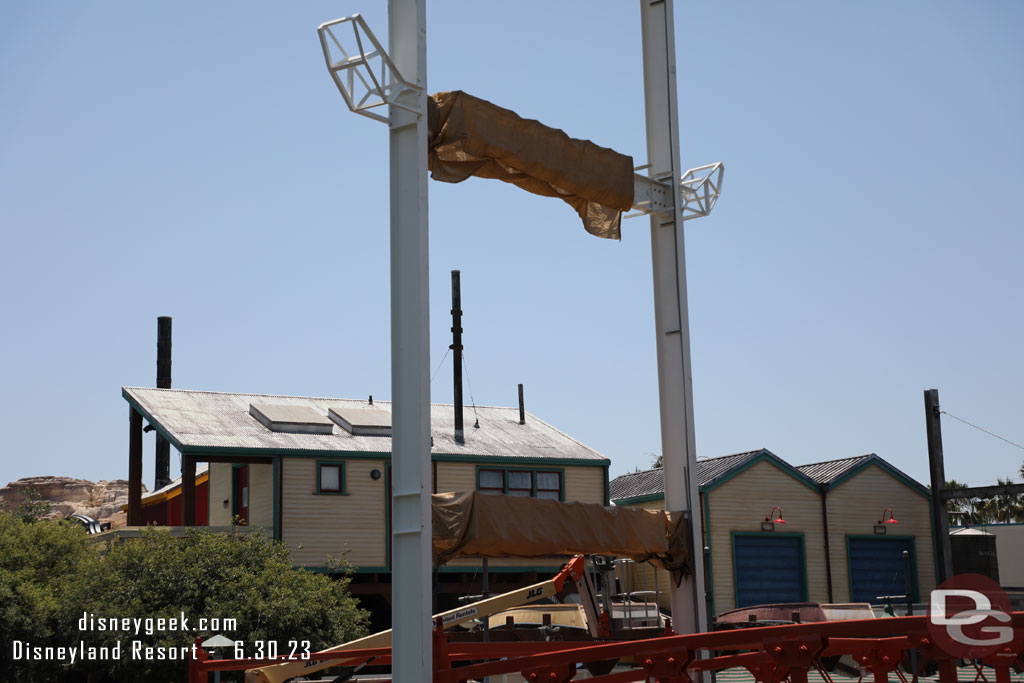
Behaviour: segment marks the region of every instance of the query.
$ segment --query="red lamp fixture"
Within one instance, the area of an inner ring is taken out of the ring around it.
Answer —
[[[761,530],[767,532],[774,531],[774,524],[786,524],[786,520],[782,516],[781,508],[778,506],[774,506],[771,510],[769,516],[765,517],[763,522],[761,524]],[[778,512],[778,516],[774,519],[771,518],[775,515],[776,509]]]
[[[898,520],[895,519],[892,508],[885,508],[883,511],[882,519],[878,521],[874,528],[874,533],[880,535],[886,534],[888,526],[898,524]]]

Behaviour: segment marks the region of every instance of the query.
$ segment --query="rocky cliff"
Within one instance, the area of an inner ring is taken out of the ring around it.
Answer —
[[[47,517],[65,517],[72,514],[83,514],[94,518],[101,522],[111,522],[114,527],[126,525],[126,516],[120,507],[128,502],[128,480],[117,480],[93,482],[88,480],[56,476],[42,476],[19,479],[0,489],[0,507],[8,509],[15,508],[25,501],[28,490],[34,490],[42,501],[49,502],[51,507]]]

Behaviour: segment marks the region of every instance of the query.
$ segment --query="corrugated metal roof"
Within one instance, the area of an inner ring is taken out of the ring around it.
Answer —
[[[658,468],[626,474],[616,478],[609,483],[609,492],[611,501],[654,495],[664,494],[664,485],[663,470]],[[698,460],[697,469],[699,486],[703,488],[731,472],[762,453],[773,455],[765,448],[741,453]]]
[[[250,403],[271,400],[275,404],[309,406],[325,416],[332,407],[339,411],[370,407],[367,400],[262,395],[148,388],[124,387],[121,394],[160,429],[179,450],[194,451],[210,450],[305,451],[313,453],[342,452],[391,453],[390,436],[354,436],[336,424],[330,434],[284,433],[272,431],[248,414]],[[432,454],[564,459],[606,463],[609,459],[528,412],[525,425],[520,425],[518,408],[481,406],[463,409],[466,419],[465,444],[456,444],[454,438],[454,406],[449,404],[432,404],[431,411]],[[373,408],[391,413],[391,401],[374,401]],[[480,429],[470,426],[478,416]]]
[[[925,496],[930,496],[930,489],[876,454],[872,453],[858,456],[804,465],[796,468],[819,484],[832,484],[855,470],[873,463],[899,478],[903,479],[906,484],[916,489]]]
[[[657,468],[649,470],[635,472],[622,475],[610,481],[609,486],[609,496],[612,501],[645,496],[663,494],[664,488],[663,469]]]
[[[800,466],[796,468],[814,480],[817,484],[830,483],[869,460],[879,458],[874,453],[859,456],[815,463]]]

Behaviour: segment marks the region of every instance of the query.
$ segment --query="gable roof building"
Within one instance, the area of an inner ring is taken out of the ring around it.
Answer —
[[[709,550],[710,588],[715,612],[762,603],[813,600],[823,602],[876,602],[879,596],[904,594],[904,552],[911,559],[911,588],[918,597],[935,586],[934,554],[928,489],[874,453],[794,467],[766,449],[762,449],[697,461],[703,543]],[[617,505],[663,506],[665,488],[662,468],[623,474],[609,483],[610,498]],[[636,582],[651,580],[641,571]]]
[[[225,527],[240,519],[288,543],[297,566],[327,567],[329,558],[349,549],[349,559],[357,568],[383,571],[389,568],[391,427],[391,401],[382,401],[127,387],[121,393],[139,419],[132,429],[141,433],[143,419],[181,453],[183,475],[180,486],[182,511],[188,511],[188,469],[209,462],[208,483],[202,494],[193,487],[194,511],[208,511],[206,524]],[[521,423],[519,407],[478,406],[465,409],[467,428],[461,441],[454,439],[454,405],[431,405],[431,449],[433,492],[484,490],[514,495],[608,504],[608,458],[534,415],[525,412]],[[200,514],[178,522],[188,527],[204,516]]]
[[[798,468],[793,467],[767,449],[762,448],[724,456],[700,459],[697,463],[698,484],[701,491],[718,486],[744,470],[762,461],[768,461],[806,485],[814,487],[814,480]],[[664,480],[662,467],[620,475],[610,482],[609,487],[610,499],[617,504],[625,505],[664,499]]]

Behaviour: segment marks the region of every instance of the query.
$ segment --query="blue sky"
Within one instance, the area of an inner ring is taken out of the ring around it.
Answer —
[[[4,3],[0,8],[0,271],[3,296],[0,375],[4,435],[0,482],[47,473],[109,480],[127,475],[127,409],[119,387],[154,384],[156,316],[174,316],[174,387],[223,391],[390,398],[387,127],[349,113],[325,71],[315,30],[318,23],[359,11],[381,38],[387,36],[385,2],[94,2]],[[795,2],[677,2],[676,8],[683,165],[726,163],[725,191],[712,216],[688,223],[687,246],[697,448],[701,458],[766,447],[795,465],[874,452],[926,483],[927,469],[922,390],[938,387],[944,409],[1022,444],[1021,385],[1024,141],[1024,5],[1014,1]],[[450,269],[462,269],[466,362],[476,404],[513,406],[522,381],[528,410],[612,458],[612,476],[647,465],[660,450],[648,223],[627,220],[619,244],[587,236],[569,206],[492,181],[473,179],[460,185],[430,184],[432,369],[441,362],[449,343]],[[645,162],[639,9],[636,2],[433,2],[428,7],[428,89],[462,89]],[[978,483],[1017,474],[1024,452],[947,418],[944,425],[947,476]],[[451,401],[450,358],[431,385],[434,401]],[[145,481],[152,484],[152,435],[147,435]]]

